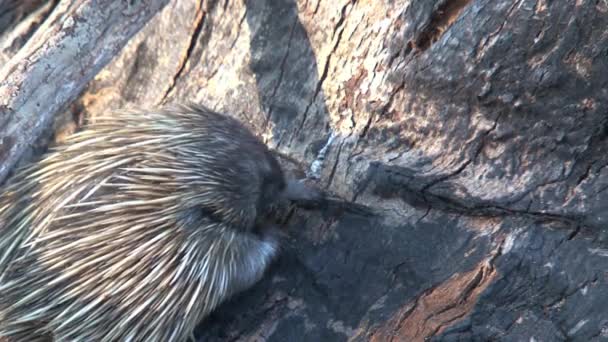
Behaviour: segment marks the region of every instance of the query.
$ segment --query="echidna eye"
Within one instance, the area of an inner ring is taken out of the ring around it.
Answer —
[[[209,209],[211,208],[202,207],[201,210],[200,210],[202,214],[210,220],[218,223],[222,222],[222,220],[220,216],[213,210]]]
[[[272,205],[277,197],[279,196],[281,184],[276,180],[266,179],[262,184],[261,191],[258,204],[261,211],[265,211],[267,207]]]
[[[286,189],[287,185],[284,179],[283,180],[281,176],[279,183],[278,190],[279,192],[283,192]]]

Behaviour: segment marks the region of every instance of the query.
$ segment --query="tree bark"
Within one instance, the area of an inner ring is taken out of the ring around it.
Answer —
[[[35,1],[36,6],[24,7],[15,7],[3,6],[0,2],[0,10],[3,10],[7,13],[22,14],[13,22],[13,26],[5,25],[9,27],[0,27],[0,65],[6,64],[25,44],[44,20],[46,20],[51,11],[54,9],[57,3],[53,1]],[[21,2],[13,1],[23,6],[33,2]]]
[[[83,62],[68,74],[58,55],[45,55],[53,70],[43,90],[28,83],[18,88],[4,81],[1,86],[17,95],[10,98],[13,118],[31,117],[34,113],[48,118],[70,103],[74,110],[55,116],[63,122],[55,137],[58,141],[82,122],[71,122],[74,112],[90,121],[108,108],[157,105],[173,101],[195,101],[232,114],[249,124],[272,148],[299,161],[328,191],[375,210],[377,217],[317,210],[297,210],[287,222],[291,236],[281,257],[261,283],[224,305],[201,325],[196,337],[205,341],[424,341],[488,340],[597,341],[608,338],[608,245],[605,226],[608,220],[607,141],[608,66],[607,1],[530,0],[445,0],[339,1],[299,0],[213,1],[171,0],[88,85],[76,102],[71,100],[104,63],[91,65],[98,50],[60,50]],[[0,73],[41,80],[27,57],[41,41],[37,36],[62,33],[47,28],[37,33]],[[128,38],[125,29],[145,20],[149,14],[90,23],[108,28],[104,39],[123,42]],[[14,142],[1,159],[5,171],[24,143],[33,141],[47,121],[32,129],[29,118],[17,127],[31,138]],[[14,136],[4,123],[0,131],[6,145]],[[109,58],[121,45],[117,44],[103,56]],[[100,49],[97,38],[90,45]]]
[[[38,8],[42,6],[46,3],[52,4],[52,1],[38,0],[0,0],[0,35],[8,31],[9,32],[22,22],[24,19]]]
[[[88,83],[97,73],[147,21],[155,13],[165,4],[165,0],[144,0],[131,2],[99,1],[61,2],[50,16],[17,54],[4,65],[0,71],[0,97],[2,101],[0,107],[0,182],[4,179],[10,170],[22,156],[25,150],[36,141],[55,113],[77,97]]]

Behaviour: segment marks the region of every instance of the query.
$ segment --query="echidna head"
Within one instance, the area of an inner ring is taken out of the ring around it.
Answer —
[[[275,206],[279,206],[286,202],[297,202],[308,203],[320,201],[324,197],[321,191],[305,183],[304,180],[299,180],[291,178],[286,178],[282,170],[280,165],[273,155],[266,153],[266,162],[260,167],[262,178],[258,207],[260,215],[264,215],[271,211]]]
[[[264,215],[271,211],[273,207],[283,200],[282,194],[285,192],[286,186],[286,181],[280,165],[272,156],[268,156],[267,160],[261,168],[261,185],[258,202],[259,215]]]

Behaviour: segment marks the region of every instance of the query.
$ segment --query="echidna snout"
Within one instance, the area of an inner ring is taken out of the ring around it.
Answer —
[[[284,190],[281,194],[282,198],[292,201],[297,202],[301,201],[304,202],[317,202],[322,200],[326,197],[321,191],[312,186],[308,185],[302,180],[289,179],[286,183]]]

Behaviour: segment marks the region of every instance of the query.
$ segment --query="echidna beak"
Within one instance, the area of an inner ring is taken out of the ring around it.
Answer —
[[[285,189],[282,195],[285,199],[292,201],[298,202],[302,201],[307,202],[317,202],[321,201],[324,197],[323,193],[319,190],[312,186],[305,183],[303,179],[301,180],[295,180],[287,180]]]

